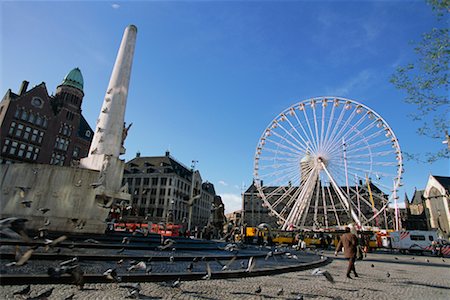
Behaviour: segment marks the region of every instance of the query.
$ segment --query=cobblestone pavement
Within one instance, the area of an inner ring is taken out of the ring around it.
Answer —
[[[332,263],[322,268],[333,274],[335,284],[328,282],[324,276],[312,276],[310,270],[267,276],[230,279],[190,281],[181,282],[179,288],[171,287],[172,282],[162,283],[141,283],[140,299],[241,299],[300,299],[300,295],[305,299],[440,299],[450,299],[450,259],[445,259],[434,257],[403,255],[387,253],[375,253],[370,255],[362,261],[357,261],[356,268],[360,278],[346,279],[345,272],[347,262],[340,254]],[[32,285],[28,297],[34,297],[50,288],[54,288],[53,292],[48,299],[65,299],[71,296],[75,299],[126,299],[129,295],[126,283],[112,284],[86,284],[83,290],[78,290],[75,286],[67,285]],[[22,290],[25,286],[0,286],[0,299],[23,299],[26,297],[13,296],[14,291]],[[281,288],[283,291],[282,295],[276,295]],[[254,292],[260,287],[260,294]],[[331,255],[331,251],[324,254]]]

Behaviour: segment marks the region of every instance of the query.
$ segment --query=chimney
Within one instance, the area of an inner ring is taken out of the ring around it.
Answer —
[[[142,154],[138,151],[136,154],[136,156],[138,159],[141,155]]]
[[[167,150],[166,149],[165,155],[166,157],[170,156],[170,152]]]
[[[29,82],[24,80],[21,85],[19,92],[19,95],[22,96],[27,90],[27,89]]]

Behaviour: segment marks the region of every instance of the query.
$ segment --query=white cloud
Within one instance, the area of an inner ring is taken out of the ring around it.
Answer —
[[[327,94],[339,96],[347,96],[356,88],[366,87],[373,77],[371,72],[368,70],[363,70],[358,74],[354,77],[349,79],[345,82],[339,87],[333,88],[329,88]]]
[[[120,8],[120,5],[116,3],[115,3],[110,6],[114,9],[116,9]]]
[[[224,186],[228,186],[228,183],[224,182],[226,181],[220,180],[218,183]]]
[[[225,208],[225,213],[230,213],[242,209],[242,199],[240,195],[238,194],[234,194],[226,193],[220,195],[224,204]]]

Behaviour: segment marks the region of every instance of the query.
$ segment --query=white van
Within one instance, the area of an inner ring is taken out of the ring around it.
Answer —
[[[438,241],[439,239],[436,231],[430,231],[412,230],[410,231],[399,231],[391,232],[390,235],[391,245],[392,249],[398,249],[401,253],[405,253],[407,251],[410,253],[422,253],[426,251],[432,252],[432,241]]]

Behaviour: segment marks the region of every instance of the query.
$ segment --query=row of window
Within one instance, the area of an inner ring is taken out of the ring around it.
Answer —
[[[57,136],[56,139],[54,148],[60,150],[67,151],[70,142],[69,139]]]
[[[47,128],[48,126],[48,120],[46,116],[42,116],[38,113],[36,113],[36,114],[31,111],[27,111],[26,109],[22,107],[18,107],[15,112],[15,113],[14,117],[23,121],[28,122],[35,125],[43,128]]]
[[[72,126],[65,123],[62,123],[59,130],[59,133],[65,136],[70,137],[72,132]]]
[[[52,165],[58,165],[63,166],[64,164],[65,158],[66,158],[64,154],[58,153],[53,151],[50,163]]]
[[[36,146],[22,143],[8,139],[5,139],[4,145],[3,145],[2,149],[2,153],[4,153],[21,158],[36,161],[38,157],[40,149]]]
[[[32,128],[23,124],[14,122],[11,122],[10,127],[8,132],[9,136],[14,136],[15,138],[22,139],[26,141],[32,141],[30,142],[41,144],[44,134],[44,132],[34,128]]]

